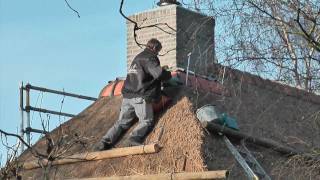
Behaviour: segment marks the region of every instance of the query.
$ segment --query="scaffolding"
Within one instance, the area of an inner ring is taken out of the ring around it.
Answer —
[[[23,82],[22,81],[19,88],[20,96],[20,106],[19,106],[21,118],[20,129],[20,136],[24,141],[26,136],[26,144],[31,145],[31,141],[30,137],[31,133],[35,133],[44,134],[49,133],[44,130],[36,129],[35,129],[31,127],[30,115],[30,111],[35,111],[39,112],[52,114],[61,116],[72,117],[76,117],[74,116],[76,115],[63,112],[54,111],[52,110],[34,107],[30,105],[30,92],[31,90],[50,93],[55,94],[66,96],[93,101],[97,101],[97,98],[70,93],[67,92],[50,89],[45,88],[36,86],[34,86],[28,83],[24,86]],[[24,145],[21,141],[21,154],[24,150]],[[25,117],[25,113],[26,115],[26,120]],[[25,105],[24,103],[25,100]]]

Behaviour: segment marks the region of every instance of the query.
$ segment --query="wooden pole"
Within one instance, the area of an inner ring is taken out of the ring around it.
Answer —
[[[259,145],[264,147],[273,149],[273,150],[283,154],[289,155],[293,155],[302,154],[302,152],[298,151],[287,146],[285,146],[277,142],[270,139],[254,137],[244,133],[237,131],[231,129],[217,124],[212,122],[202,122],[203,126],[211,132],[216,133],[222,133],[229,137],[231,137],[237,139],[244,139],[249,142]]]
[[[160,146],[157,144],[151,144],[149,145],[135,146],[131,147],[117,148],[109,150],[96,152],[92,152],[77,154],[50,162],[47,160],[33,161],[27,162],[23,164],[23,168],[27,170],[29,169],[33,169],[41,167],[40,165],[41,163],[44,167],[45,166],[49,163],[53,163],[50,165],[58,165],[67,164],[86,161],[92,161],[111,158],[120,157],[131,155],[146,154],[152,153],[156,153],[160,151]]]
[[[228,175],[228,171],[224,170],[218,170],[220,171],[215,171],[195,172],[190,172],[170,173],[161,174],[145,175],[124,176],[100,177],[94,178],[82,178],[79,180],[203,180],[203,179],[207,180],[226,179]],[[73,179],[71,180],[75,180],[77,179]]]

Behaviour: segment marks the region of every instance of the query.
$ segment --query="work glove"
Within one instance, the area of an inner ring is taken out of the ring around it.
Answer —
[[[165,87],[169,87],[182,85],[183,84],[178,77],[173,77],[171,78],[162,85]]]

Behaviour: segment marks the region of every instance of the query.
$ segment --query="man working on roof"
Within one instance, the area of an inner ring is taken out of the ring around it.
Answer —
[[[144,138],[152,128],[154,124],[152,104],[153,102],[157,102],[160,98],[161,88],[161,81],[165,81],[171,79],[171,73],[161,68],[159,60],[157,56],[162,48],[161,43],[156,39],[150,39],[147,44],[147,47],[135,57],[131,64],[122,90],[123,98],[119,118],[113,126],[108,131],[96,147],[96,150],[106,150],[111,148],[116,142],[121,134],[130,128],[133,124],[133,119],[137,116],[139,120],[138,125],[133,130],[125,142],[125,146],[134,146],[141,145]]]

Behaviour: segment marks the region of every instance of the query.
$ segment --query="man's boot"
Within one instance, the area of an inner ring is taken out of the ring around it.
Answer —
[[[99,142],[99,143],[95,145],[94,150],[97,151],[102,151],[107,150],[113,148],[113,145],[109,143],[102,141]]]
[[[130,137],[126,139],[123,143],[124,147],[126,147],[139,146],[143,145],[142,141],[135,138]]]

